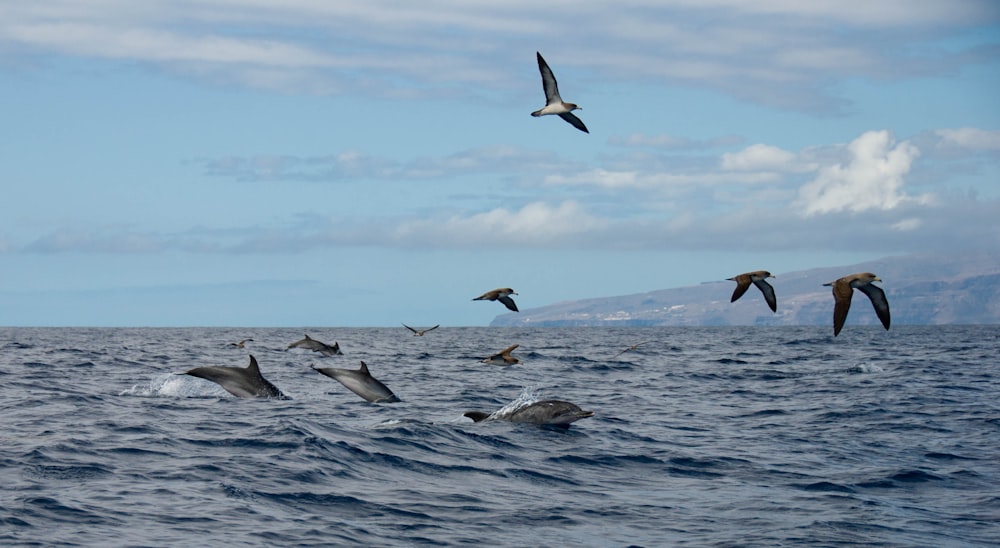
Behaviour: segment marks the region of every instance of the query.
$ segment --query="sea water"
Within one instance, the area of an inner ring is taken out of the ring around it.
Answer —
[[[848,327],[835,339],[829,327],[624,328],[439,328],[420,338],[401,328],[118,328],[0,328],[0,544],[108,546],[393,546],[478,544],[492,546],[986,546],[1000,544],[1000,326]],[[497,421],[474,423],[462,415],[469,409],[488,412],[540,398],[568,400],[595,414],[563,429]],[[245,367],[254,354],[264,375],[291,399],[236,399],[211,382],[177,373],[202,365]],[[361,361],[403,401],[389,404],[370,404],[311,367],[359,368]],[[343,348],[343,357],[284,350],[304,334]],[[504,368],[479,361],[513,343],[522,364]],[[246,350],[228,344],[250,337]]]

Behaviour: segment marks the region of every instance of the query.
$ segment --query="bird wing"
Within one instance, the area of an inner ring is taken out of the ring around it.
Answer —
[[[508,355],[515,349],[519,347],[519,344],[515,344],[501,351],[498,355],[499,356]]]
[[[402,324],[403,326],[415,334],[419,332],[415,329],[405,324]]]
[[[438,328],[439,326],[439,324],[424,330],[424,332],[430,331]]]
[[[584,132],[589,134],[589,131],[584,124],[578,117],[571,113],[562,113],[558,115],[563,119],[578,129]]]
[[[776,312],[777,306],[775,293],[772,286],[764,280],[757,280],[752,283],[762,292],[767,303],[773,312]]]
[[[848,282],[837,281],[832,284],[832,292],[835,300],[834,313],[834,335],[836,336],[841,330],[846,320],[851,304],[853,293],[853,289]]]
[[[867,295],[871,301],[879,319],[886,330],[890,328],[890,314],[889,305],[883,289],[870,283],[857,288]]]
[[[750,276],[747,274],[742,274],[729,279],[737,283],[731,298],[731,302],[734,302],[744,295],[750,286],[751,280]]]
[[[536,52],[538,64],[541,75],[547,105],[562,102],[558,89],[556,80],[550,68],[540,54]]]
[[[495,300],[499,294],[499,290],[493,290],[485,293],[471,300]]]
[[[514,301],[510,297],[506,296],[496,298],[510,310],[518,313],[518,309]]]

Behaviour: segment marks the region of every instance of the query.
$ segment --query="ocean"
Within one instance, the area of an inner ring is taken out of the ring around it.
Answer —
[[[831,327],[609,328],[440,328],[418,338],[402,328],[0,328],[0,543],[4,546],[451,546],[997,546],[1000,540],[1000,326],[869,327],[849,325],[834,339]],[[475,423],[462,415],[468,410],[492,411],[538,399],[567,400],[595,413],[565,429],[498,421]],[[254,354],[264,376],[291,399],[237,399],[208,381],[176,373],[205,365],[245,367]],[[361,361],[403,401],[370,404],[311,367],[359,368]],[[304,334],[342,347],[343,357],[284,350]],[[479,361],[513,343],[523,363],[505,368]],[[228,346],[250,336],[246,350]]]

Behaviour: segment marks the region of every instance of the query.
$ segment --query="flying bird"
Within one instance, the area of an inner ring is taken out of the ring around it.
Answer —
[[[510,354],[515,349],[519,347],[519,344],[515,344],[497,353],[492,355],[488,358],[482,360],[482,363],[487,363],[491,364],[508,366],[520,363],[522,362],[518,359]]]
[[[253,341],[255,339],[249,338],[241,340],[239,342],[235,342],[229,343],[229,347],[230,346],[238,348],[245,348],[245,343]]]
[[[589,134],[588,130],[582,121],[571,112],[574,110],[582,110],[582,108],[575,104],[562,101],[558,89],[557,82],[551,70],[546,62],[538,52],[536,52],[538,64],[541,75],[543,87],[546,99],[546,105],[542,108],[530,114],[535,117],[555,114],[578,129]]]
[[[629,346],[611,358],[613,359],[629,351],[636,350],[638,347],[652,341],[643,341]]]
[[[498,301],[505,305],[510,311],[518,312],[518,309],[514,301],[508,295],[518,295],[512,288],[500,288],[487,292],[480,296],[471,300],[481,300]]]
[[[769,271],[758,271],[741,274],[727,279],[738,283],[731,297],[731,302],[738,300],[748,289],[751,283],[757,287],[762,292],[767,303],[773,312],[776,312],[777,306],[775,293],[773,287],[766,282],[766,278],[775,278]]]
[[[401,324],[405,327],[412,332],[413,332],[414,336],[423,336],[427,332],[435,329],[439,327],[439,324],[429,328],[419,330],[411,327],[405,324]]]
[[[840,332],[846,320],[855,288],[866,294],[871,301],[877,315],[886,330],[890,329],[890,314],[889,305],[883,290],[871,282],[882,281],[878,276],[869,272],[849,275],[823,285],[832,287],[832,291],[835,301],[833,320],[834,324],[834,337]]]
[[[321,353],[326,356],[343,355],[339,347],[339,343],[335,341],[334,345],[329,345],[320,341],[311,338],[305,333],[304,338],[288,345],[286,351],[290,349],[299,348]]]

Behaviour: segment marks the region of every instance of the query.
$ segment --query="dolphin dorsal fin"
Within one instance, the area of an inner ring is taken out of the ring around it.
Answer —
[[[257,361],[253,355],[250,355],[250,362],[247,368],[250,371],[256,373],[259,377],[260,373],[259,366]]]
[[[366,375],[370,375],[368,368],[365,362],[361,360],[361,366],[359,370],[359,372],[360,372]]]
[[[312,340],[308,334],[304,334],[304,338],[308,340]]]

